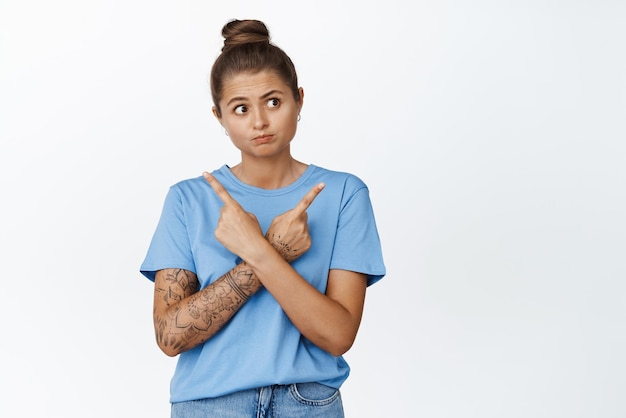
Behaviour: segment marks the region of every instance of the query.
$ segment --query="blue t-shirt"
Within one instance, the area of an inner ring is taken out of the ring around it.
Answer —
[[[222,329],[205,343],[180,354],[171,385],[171,403],[220,396],[237,391],[275,384],[318,382],[338,389],[349,375],[349,366],[341,356],[336,357],[319,348],[302,336],[270,293],[264,287],[248,300]],[[337,172],[310,165],[301,177],[287,187],[270,190],[250,186],[237,179],[226,165],[212,173],[242,207],[256,216],[264,233],[276,216],[293,208],[314,185],[322,181],[326,185],[307,210],[312,247],[292,263],[295,270],[321,292],[325,293],[329,269],[343,269],[367,274],[368,287],[386,275],[380,243],[367,187],[360,179],[351,174]],[[202,176],[180,182],[171,187],[167,195],[159,222],[140,272],[153,281],[157,270],[168,268],[181,268],[194,272],[203,288],[231,270],[240,260],[215,239],[214,233],[223,203]]]

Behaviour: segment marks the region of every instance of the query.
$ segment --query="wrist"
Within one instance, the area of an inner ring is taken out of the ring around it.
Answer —
[[[263,268],[261,267],[266,263],[271,263],[274,258],[282,259],[282,258],[272,244],[264,238],[264,239],[250,246],[250,249],[246,255],[241,257],[246,264],[254,270]]]

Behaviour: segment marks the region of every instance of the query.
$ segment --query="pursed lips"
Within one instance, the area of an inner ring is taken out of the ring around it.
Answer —
[[[265,134],[261,134],[252,139],[257,142],[266,142],[272,139],[273,135]]]

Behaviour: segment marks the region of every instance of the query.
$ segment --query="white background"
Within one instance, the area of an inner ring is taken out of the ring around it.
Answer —
[[[621,1],[506,1],[486,0],[313,2],[112,0],[2,1],[0,14],[1,317],[0,376],[3,417],[168,417],[168,387],[175,361],[160,353],[154,341],[151,319],[152,286],[138,273],[169,185],[225,163],[236,163],[239,155],[212,116],[207,76],[222,43],[220,29],[230,18],[258,18],[268,24],[274,41],[292,56],[305,91],[305,105],[292,153],[303,161],[356,174],[370,186],[389,275],[369,290],[361,332],[347,358],[354,370],[342,390],[347,417],[547,417],[626,417],[626,191],[626,8]]]

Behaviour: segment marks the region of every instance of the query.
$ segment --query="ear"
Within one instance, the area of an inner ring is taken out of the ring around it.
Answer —
[[[304,101],[304,91],[302,87],[301,86],[298,90],[299,92],[299,96],[300,98],[297,104],[298,104],[299,111],[300,109],[301,111]]]
[[[221,124],[221,116],[220,116],[216,107],[217,106],[213,106],[212,108],[212,112],[213,114],[220,124]]]

